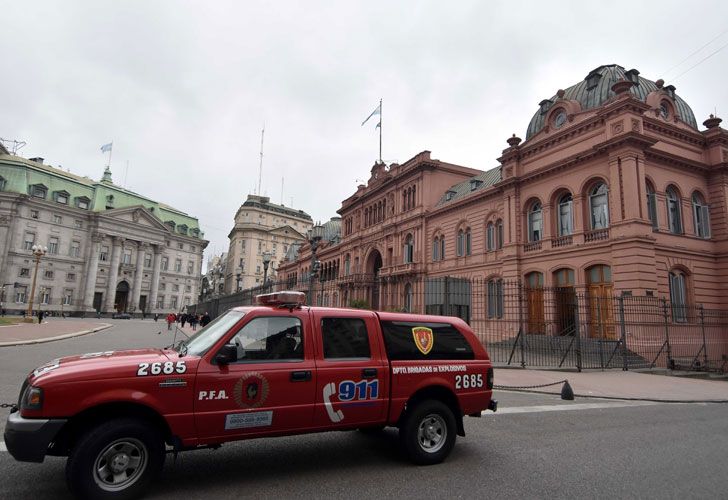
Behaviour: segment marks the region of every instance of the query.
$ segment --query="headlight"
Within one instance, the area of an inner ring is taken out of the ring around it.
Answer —
[[[43,392],[41,388],[32,386],[28,386],[25,391],[24,395],[21,399],[21,409],[32,410],[39,410],[42,408],[43,400]]]

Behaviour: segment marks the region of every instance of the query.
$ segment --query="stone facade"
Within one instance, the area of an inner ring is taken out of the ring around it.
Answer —
[[[670,85],[645,79],[636,71],[613,65],[596,68],[582,81],[542,101],[528,128],[526,142],[513,135],[494,168],[484,172],[431,160],[429,152],[423,152],[401,165],[374,165],[370,179],[341,204],[341,242],[321,245],[316,258],[340,282],[350,276],[362,276],[362,281],[373,284],[350,292],[343,286],[336,296],[337,305],[348,305],[352,298],[364,299],[375,308],[401,307],[424,312],[423,288],[428,278],[451,276],[487,280],[489,293],[499,293],[504,281],[520,281],[532,287],[581,287],[593,296],[633,295],[667,298],[674,306],[702,304],[712,308],[728,308],[726,288],[728,269],[728,132],[719,127],[720,120],[711,116],[704,124],[706,130],[699,130],[691,110]],[[285,276],[308,277],[311,248],[304,244],[296,257],[278,267]]]
[[[4,286],[3,307],[10,312],[25,311],[36,266],[30,247],[36,243],[49,249],[38,265],[35,302],[44,310],[75,315],[99,311],[105,314],[116,312],[144,313],[161,313],[184,310],[185,305],[194,303],[199,293],[202,253],[207,244],[195,218],[168,206],[149,199],[113,184],[110,171],[106,171],[100,183],[44,164],[40,158],[30,160],[8,154],[7,150],[0,148],[0,277]]]
[[[250,288],[262,283],[264,276],[263,254],[267,252],[271,257],[268,272],[268,279],[274,278],[278,264],[286,254],[291,244],[304,241],[306,233],[312,228],[312,217],[303,211],[271,203],[269,198],[264,196],[248,195],[247,199],[240,207],[235,216],[235,225],[229,234],[230,245],[227,254],[224,283],[225,293],[232,293],[238,290]]]

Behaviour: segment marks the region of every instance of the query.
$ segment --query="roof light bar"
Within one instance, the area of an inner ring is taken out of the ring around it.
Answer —
[[[284,292],[279,292],[257,295],[255,298],[255,305],[266,306],[278,306],[285,305],[300,306],[306,304],[306,298],[304,292],[288,291],[282,291]]]

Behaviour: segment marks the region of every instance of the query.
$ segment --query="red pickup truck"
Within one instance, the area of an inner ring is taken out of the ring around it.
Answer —
[[[493,369],[487,353],[466,323],[456,318],[303,306],[305,295],[295,292],[280,292],[257,297],[257,306],[232,308],[188,339],[168,348],[99,352],[57,359],[34,370],[23,383],[17,409],[9,415],[4,436],[8,451],[19,461],[43,462],[45,455],[68,456],[66,472],[69,487],[76,496],[87,498],[132,498],[138,496],[161,470],[165,453],[212,447],[235,440],[335,430],[398,427],[402,446],[409,459],[418,464],[435,464],[445,459],[454,445],[456,434],[464,436],[463,415],[478,416],[486,409],[496,411],[497,404],[492,398]]]

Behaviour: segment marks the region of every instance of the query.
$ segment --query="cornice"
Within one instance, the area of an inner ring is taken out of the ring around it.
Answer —
[[[593,149],[598,152],[605,152],[618,147],[629,146],[634,146],[640,148],[646,149],[651,147],[659,141],[636,132],[630,131],[625,133],[617,135],[608,140],[594,146]]]
[[[675,138],[702,148],[707,144],[705,138],[701,133],[688,131],[652,117],[647,116],[643,116],[643,126],[645,130],[649,130],[659,135]]]
[[[682,168],[688,168],[697,170],[705,173],[712,170],[708,165],[669,153],[653,149],[647,149],[645,153],[646,158],[650,160],[658,160],[664,163]]]

